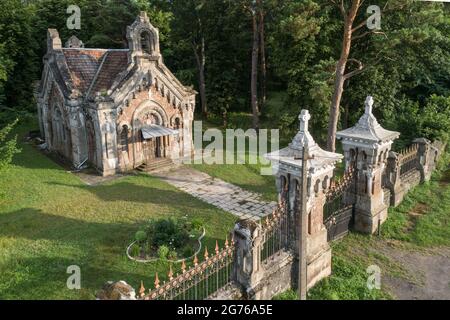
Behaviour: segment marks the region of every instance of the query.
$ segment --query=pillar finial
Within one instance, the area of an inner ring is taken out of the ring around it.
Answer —
[[[367,96],[365,103],[365,113],[368,114],[372,114],[373,108],[374,100],[372,96]]]

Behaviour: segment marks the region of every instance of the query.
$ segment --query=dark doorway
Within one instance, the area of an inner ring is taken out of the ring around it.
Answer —
[[[155,156],[156,158],[160,158],[162,157],[161,146],[161,137],[157,137],[156,139],[155,152]]]

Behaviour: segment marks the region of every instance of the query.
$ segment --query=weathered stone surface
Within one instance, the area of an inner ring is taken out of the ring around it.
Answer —
[[[242,288],[236,284],[234,283],[233,283],[221,289],[213,295],[207,298],[209,299],[206,300],[241,300],[243,299],[243,295]]]
[[[120,281],[118,282],[109,282],[105,284],[101,291],[97,292],[97,299],[100,300],[136,300],[136,293],[134,289],[124,281]]]
[[[387,207],[384,200],[383,181],[383,176],[386,166],[387,158],[394,140],[399,136],[399,132],[388,131],[381,127],[372,113],[373,105],[373,98],[369,96],[366,100],[365,105],[365,112],[356,125],[351,128],[338,132],[337,137],[342,140],[342,143],[345,154],[346,168],[355,167],[358,173],[356,179],[356,190],[351,192],[355,198],[355,229],[360,232],[373,234],[378,228],[378,224],[384,222],[387,217]]]
[[[324,225],[323,208],[326,200],[325,196],[331,186],[331,180],[334,175],[335,164],[341,161],[342,155],[325,151],[320,148],[309,132],[308,127],[310,116],[308,111],[303,110],[299,116],[300,128],[289,147],[265,156],[272,161],[277,179],[276,183],[280,201],[287,201],[289,205],[291,224],[293,228],[297,228],[301,213],[297,204],[299,199],[302,182],[302,157],[304,148],[309,157],[307,161],[308,183],[306,211],[307,216],[306,239],[307,281],[309,287],[324,277],[328,276],[331,271],[331,251],[327,239],[327,231]],[[291,244],[294,256],[299,259],[299,239]],[[297,234],[296,229],[290,231]]]
[[[292,282],[293,278],[293,269],[294,257],[292,254],[283,251],[272,259],[269,259],[268,263],[263,265],[261,272],[263,276],[259,278],[259,282],[248,292],[252,294],[248,298],[259,300],[270,300],[276,295],[284,292],[293,287],[294,283]]]

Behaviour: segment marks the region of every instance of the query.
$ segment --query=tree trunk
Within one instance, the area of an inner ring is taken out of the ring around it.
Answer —
[[[251,83],[251,100],[253,119],[253,128],[257,130],[259,129],[259,116],[258,95],[258,86],[257,82],[258,78],[258,68],[259,46],[259,35],[258,24],[257,19],[258,21],[257,13],[255,12],[252,17],[253,23],[253,39],[252,60]]]
[[[227,109],[223,110],[222,114],[223,126],[224,129],[227,129],[228,125],[228,120],[227,111],[228,107],[227,105]]]
[[[353,0],[351,7],[347,15],[343,10],[344,16],[344,29],[342,47],[341,55],[336,67],[336,77],[334,87],[334,91],[330,110],[327,145],[327,149],[332,152],[335,152],[336,148],[336,135],[339,118],[340,105],[343,93],[344,84],[346,79],[345,72],[351,49],[353,24],[360,6],[361,0]]]
[[[197,47],[194,43],[194,51],[196,59],[198,71],[199,73],[199,87],[202,113],[205,119],[209,118],[208,117],[208,112],[206,96],[205,72],[205,63],[206,59],[205,54],[205,41],[203,36],[201,39],[200,51],[200,55],[197,50]]]
[[[265,42],[265,38],[264,13],[262,8],[261,7],[260,16],[260,29],[259,33],[261,62],[261,102],[259,107],[259,111],[261,112],[265,105],[266,101],[266,86],[267,70],[266,61]]]

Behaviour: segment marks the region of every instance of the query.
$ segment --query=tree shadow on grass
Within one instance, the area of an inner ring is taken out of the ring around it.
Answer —
[[[67,166],[69,162],[56,155],[56,154],[43,151],[37,149],[37,146],[33,146],[32,144],[21,142],[19,145],[21,152],[15,155],[11,164],[29,169],[48,169],[59,170],[64,171]]]
[[[139,203],[148,203],[158,205],[171,206],[181,210],[181,211],[186,210],[213,209],[220,210],[215,207],[197,199],[181,191],[167,189],[136,184],[125,181],[121,181],[112,184],[92,186],[82,185],[73,185],[55,182],[49,182],[47,184],[65,187],[76,188],[90,192],[98,198],[106,202],[117,201],[121,201]]]
[[[57,215],[52,215],[33,208],[25,208],[14,212],[1,214],[0,217],[0,237],[13,238],[22,238],[32,240],[45,240],[60,241],[64,243],[79,245],[94,240],[97,244],[114,245],[120,245],[123,240],[130,236],[130,232],[136,229],[136,224],[118,223],[104,223],[90,222]]]
[[[89,249],[95,249],[96,246],[106,246],[113,250],[116,249],[124,253],[124,249],[133,239],[134,234],[140,226],[148,221],[142,221],[135,223],[107,223],[89,222],[61,216],[53,215],[31,208],[26,208],[13,212],[0,215],[0,238],[9,238],[16,239],[21,238],[35,241],[42,240],[48,240]],[[218,240],[221,247],[225,239],[226,233],[218,234],[213,230],[209,230],[206,226],[207,230],[207,234],[202,243],[211,249]]]
[[[120,269],[111,264],[104,266],[89,260],[82,260],[72,259],[65,257],[47,257],[43,255],[37,257],[33,257],[22,259],[16,264],[14,270],[6,270],[4,275],[13,278],[15,272],[20,273],[20,277],[9,282],[5,278],[4,292],[0,291],[0,296],[4,299],[95,299],[95,295],[103,286],[107,281],[125,281],[137,290],[141,281],[144,281],[148,287],[154,280],[155,273],[159,271],[161,273],[165,272],[165,265],[159,263],[143,266],[130,261],[129,266],[122,265]],[[75,273],[67,273],[68,266],[78,266],[80,269],[81,290],[72,290],[67,287],[67,279]]]

